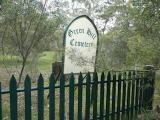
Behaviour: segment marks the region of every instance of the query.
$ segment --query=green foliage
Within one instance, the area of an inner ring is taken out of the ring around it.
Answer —
[[[116,61],[119,61],[118,66],[126,66],[130,67],[135,66],[140,66],[146,64],[152,64],[158,67],[160,64],[160,32],[159,34],[160,28],[160,4],[157,0],[153,1],[154,0],[149,0],[142,4],[138,6],[133,6],[132,2],[130,2],[118,0],[117,2],[111,2],[102,13],[101,16],[102,19],[107,20],[107,22],[111,19],[115,19],[115,23],[113,27],[105,34],[104,33],[105,38],[106,39],[101,42],[109,44],[108,45],[105,49],[105,51],[110,50],[110,54],[113,56],[118,56],[113,59],[112,58],[112,62],[116,63]],[[106,52],[107,60],[105,61],[110,61],[111,56],[109,56]]]

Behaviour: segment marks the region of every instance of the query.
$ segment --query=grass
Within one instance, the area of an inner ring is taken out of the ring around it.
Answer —
[[[28,74],[34,79],[35,77],[36,79],[40,72],[41,73],[45,76],[46,80],[50,74],[52,70],[52,63],[56,62],[55,61],[55,56],[53,51],[45,51],[45,52],[38,54],[35,58],[34,56],[30,57],[29,55],[29,58],[25,67],[24,77],[27,73]],[[5,82],[9,80],[11,75],[13,74],[16,75],[17,78],[20,71],[22,62],[21,57],[13,55],[8,55],[2,56],[4,55],[0,54],[0,80],[1,82]]]
[[[51,72],[52,67],[52,63],[54,63],[55,62],[54,53],[53,51],[48,51],[44,52],[41,54],[40,55],[38,63],[38,69],[43,72]]]
[[[35,61],[37,61],[36,64],[35,64],[30,61],[27,63],[26,70],[29,71],[33,72],[32,69],[37,69],[37,73],[41,73],[46,76],[45,82],[45,86],[48,86],[48,78],[51,72],[52,67],[52,63],[56,62],[55,61],[55,56],[53,51],[47,51],[40,54],[39,53],[39,58]],[[20,57],[16,56],[6,55],[5,58],[5,63],[6,63],[8,68],[15,68],[17,65],[19,68],[21,61]],[[154,100],[154,105],[156,105],[160,104],[160,93],[156,94],[155,93]],[[2,81],[4,74],[1,73],[1,68],[3,68],[4,67],[2,63],[3,61],[3,57],[4,56],[0,55],[0,78]],[[45,96],[45,119],[47,120],[48,116],[48,98],[47,100]],[[9,109],[8,102],[10,101],[6,101],[5,106],[7,106],[8,107],[3,107],[6,108],[2,111],[6,114],[3,115],[7,117],[9,114]],[[156,81],[155,88],[158,89],[159,89],[160,83],[160,74],[158,73],[156,77]],[[57,100],[56,106],[57,104],[56,111],[56,117],[58,116],[58,112],[57,112],[59,108],[58,104],[59,98],[59,92],[57,89],[56,94],[56,102]],[[34,101],[32,105],[35,107],[32,109],[36,109],[37,106],[36,97],[36,92],[33,96]],[[36,110],[33,113],[33,119],[37,119],[37,114]],[[68,90],[66,90],[66,102],[68,102]],[[75,103],[77,104],[77,89],[75,92],[75,96],[76,100]],[[85,101],[85,86],[83,92],[84,94],[83,101]],[[100,105],[99,105],[100,103],[98,102],[98,109]],[[45,91],[45,94],[49,93]],[[68,111],[68,106],[66,108]],[[76,105],[75,105],[76,108],[78,106]],[[98,100],[99,102],[99,98],[98,96]],[[10,99],[8,98],[7,98],[8,100]],[[83,108],[84,110],[84,105]],[[23,119],[23,114],[22,117]],[[5,118],[8,119],[10,118]],[[37,80],[37,77],[36,78]],[[106,96],[106,93],[105,94]]]

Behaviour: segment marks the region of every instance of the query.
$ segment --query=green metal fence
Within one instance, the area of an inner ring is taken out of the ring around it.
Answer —
[[[88,73],[85,75],[79,74],[78,79],[79,80],[75,79],[75,75],[71,74],[69,77],[69,82],[65,82],[67,77],[65,75],[61,75],[59,83],[55,83],[55,79],[53,73],[50,77],[49,82],[49,86],[44,86],[44,79],[42,75],[39,76],[37,83],[37,87],[31,88],[31,78],[27,75],[24,82],[24,88],[22,89],[17,88],[17,84],[16,80],[14,76],[11,77],[9,90],[1,90],[1,82],[0,85],[0,120],[4,119],[3,118],[3,106],[2,108],[3,100],[3,95],[10,94],[10,115],[10,120],[18,120],[19,116],[18,117],[17,102],[18,99],[17,94],[20,93],[24,93],[24,113],[25,111],[24,118],[26,120],[32,120],[32,98],[31,96],[33,91],[37,91],[37,107],[38,117],[37,115],[38,120],[44,120],[44,97],[45,90],[49,90],[49,105],[48,110],[49,108],[49,113],[48,120],[67,120],[65,119],[73,120],[135,120],[138,114],[143,106],[142,101],[143,103],[143,84],[145,80],[145,76],[146,72],[138,71],[128,71],[124,72],[108,72],[106,76],[102,71],[101,75],[97,74],[96,72],[92,74]],[[65,94],[65,89],[69,89],[69,109],[68,107],[69,112],[67,114],[65,107],[66,107]],[[55,113],[57,113],[55,108],[56,106],[55,102],[57,99],[59,102],[59,109],[58,114],[59,112],[58,118]],[[59,99],[55,98],[56,89],[59,89]],[[75,95],[78,98],[75,101]],[[74,94],[76,90],[77,94]],[[74,114],[77,112],[77,115]],[[65,115],[68,114],[68,117]]]

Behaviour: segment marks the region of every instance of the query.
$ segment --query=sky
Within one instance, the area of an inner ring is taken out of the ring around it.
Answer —
[[[71,3],[70,5],[69,3],[69,8],[72,8],[72,4],[72,0],[47,0],[47,5],[46,3],[47,7],[50,5],[52,6],[52,9],[51,10],[55,9],[54,8],[51,4],[52,3],[58,1],[66,1],[70,3]],[[99,19],[95,19],[94,21],[99,30],[101,30],[102,29],[104,25],[104,21],[103,21]],[[109,31],[109,29],[111,29],[114,25],[115,21],[114,17],[113,19],[110,19],[106,26],[106,31],[105,32]],[[79,7],[80,8],[84,8],[86,7],[82,4],[79,4],[75,7],[78,8]],[[77,16],[72,17],[74,16],[71,16],[71,20],[75,18],[73,17],[76,17],[80,15],[78,13]],[[102,3],[106,0],[100,0],[102,5],[104,4]],[[41,0],[40,1],[44,3],[42,4],[44,4],[46,0]],[[69,15],[67,13],[63,13],[66,14],[67,17]],[[67,7],[66,9],[68,9]]]

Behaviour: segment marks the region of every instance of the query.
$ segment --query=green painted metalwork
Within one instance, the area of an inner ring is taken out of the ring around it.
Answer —
[[[111,74],[112,73],[108,72],[107,79],[107,90],[106,94],[107,92],[106,99],[106,115],[105,120],[109,120],[110,112],[110,89],[111,83],[110,85],[111,81]]]
[[[83,81],[83,77],[81,72],[78,79],[78,120],[82,120],[82,100],[83,86],[82,88]]]
[[[127,94],[127,119],[130,120],[130,107],[131,93],[131,71],[129,71],[128,78],[129,82],[128,80]]]
[[[31,88],[31,80],[29,76],[26,76],[23,89],[17,88],[17,84],[16,80],[14,76],[11,77],[10,84],[10,88],[8,91],[4,91],[1,87],[1,82],[0,85],[0,120],[2,120],[2,113],[5,111],[2,111],[3,95],[10,94],[10,120],[18,120],[17,101],[18,100],[17,95],[19,93],[24,93],[24,98],[25,108],[24,106],[25,113],[24,120],[32,120],[32,112],[31,105],[32,107],[31,94],[33,90],[38,92],[37,100],[38,104],[37,108],[38,116],[38,120],[44,120],[44,90],[49,90],[49,120],[53,120],[58,119],[63,120],[67,119],[72,120],[76,119],[81,120],[83,119],[88,120],[97,120],[95,119],[106,120],[134,120],[141,109],[143,107],[142,103],[144,76],[144,72],[132,71],[122,73],[118,74],[118,79],[116,79],[115,71],[113,76],[109,71],[106,80],[105,79],[104,71],[101,75],[100,81],[98,78],[98,74],[95,72],[93,75],[93,81],[91,81],[91,74],[87,73],[86,83],[83,79],[81,72],[78,78],[78,83],[75,83],[75,79],[72,73],[70,77],[69,82],[65,85],[66,78],[64,74],[61,73],[60,84],[55,84],[55,79],[54,74],[51,74],[49,81],[49,86],[47,87],[44,86],[44,80],[41,74],[40,75],[37,83],[37,87]],[[69,114],[65,116],[65,87],[68,91],[69,88]],[[59,111],[56,111],[55,101],[59,99]],[[54,96],[57,89],[61,89],[59,90],[60,95],[58,99]],[[91,106],[91,90],[93,87],[93,106]],[[78,87],[78,97],[75,91],[74,87]],[[86,96],[83,96],[83,87],[85,87]],[[55,113],[59,113],[59,119],[58,116],[55,119]],[[78,98],[78,102],[74,102],[76,97]],[[75,103],[77,103],[77,109],[75,109]],[[100,108],[98,108],[98,103],[100,103]],[[104,104],[106,111],[104,113]],[[98,97],[101,99],[98,101]],[[93,110],[93,114],[91,113]],[[112,90],[111,88],[112,85]]]
[[[53,73],[52,73],[49,80],[50,80],[49,83],[49,120],[55,120],[55,78]]]
[[[115,120],[120,120],[120,114],[121,100],[121,74],[119,74],[118,77],[118,89],[117,93],[118,91],[117,102],[117,119]]]
[[[27,75],[25,79],[24,85],[25,91],[24,90],[25,98],[25,120],[31,120],[32,116],[31,111],[31,81],[29,76]]]
[[[104,72],[102,72],[101,77],[100,90],[100,120],[103,120],[104,116],[103,117],[104,113],[104,83],[105,77]]]
[[[125,105],[126,101],[126,71],[123,75],[123,89],[122,102],[122,118],[121,116],[122,120],[125,120],[125,107],[126,103]]]
[[[74,81],[75,79],[73,73],[72,73],[70,78],[69,91],[69,120],[74,120]]]
[[[139,92],[140,90],[139,101],[139,113],[141,113],[142,105],[142,101],[143,97],[142,99],[143,93],[143,85],[144,77],[142,72],[140,75],[141,76],[140,83],[140,87]]]
[[[38,120],[44,120],[44,80],[41,73],[38,80]]]
[[[90,73],[87,73],[86,84],[86,102],[85,115],[85,120],[90,120],[90,95],[91,97],[90,93],[91,81]]]
[[[94,92],[93,96],[94,100],[93,98],[93,119],[96,120],[97,118],[97,101],[98,87],[98,77],[97,72],[94,72],[93,77],[93,83],[94,81],[93,86],[93,94]]]
[[[10,80],[10,119],[13,120],[18,120],[17,105],[17,83],[15,78],[12,74],[12,76]]]
[[[115,120],[116,104],[116,75],[114,73],[113,77],[113,81],[112,94],[112,112],[111,119],[114,120]]]
[[[65,86],[64,88],[65,82],[65,78],[64,74],[62,74],[60,80],[60,102],[59,113],[60,117],[59,115],[60,120],[65,120]]]
[[[131,120],[135,119],[133,118],[134,116],[134,109],[135,95],[135,71],[131,74],[133,75],[132,78],[132,87],[131,100]]]
[[[135,102],[135,113],[137,118],[138,114],[138,110],[139,100],[139,89],[140,91],[139,82],[139,78],[140,80],[139,76],[140,75],[136,76],[136,89]]]

